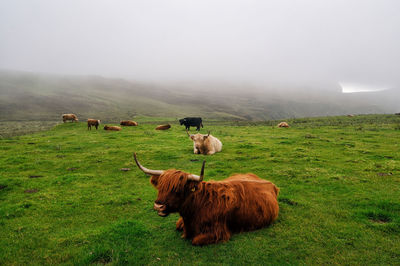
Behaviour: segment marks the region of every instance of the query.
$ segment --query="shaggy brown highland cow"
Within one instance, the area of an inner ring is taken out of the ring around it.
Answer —
[[[104,130],[115,131],[121,131],[121,127],[115,126],[109,126],[105,125],[104,128]]]
[[[76,115],[74,114],[63,114],[62,117],[64,124],[66,121],[77,122],[78,122],[78,119]]]
[[[100,123],[100,120],[94,119],[89,119],[87,120],[88,130],[90,129],[91,131],[91,127],[94,126],[96,129],[97,130]]]
[[[288,123],[286,122],[280,122],[278,125],[278,127],[282,127],[289,128],[290,127]]]
[[[171,125],[169,124],[165,124],[167,125],[160,125],[155,128],[155,130],[167,130],[171,128]]]
[[[124,120],[120,122],[120,125],[123,126],[138,126],[138,123],[134,121],[128,120]]]
[[[277,199],[279,189],[273,183],[262,179],[253,174],[237,174],[221,181],[203,181],[204,169],[204,162],[199,176],[173,169],[167,170],[153,170],[143,167],[138,161],[134,152],[135,162],[142,171],[151,176],[150,181],[159,192],[153,208],[158,211],[158,215],[164,217],[173,212],[179,212],[181,217],[176,224],[176,230],[183,230],[182,238],[192,239],[192,245],[205,245],[229,240],[232,233],[258,229],[271,224],[278,217],[279,207]]]

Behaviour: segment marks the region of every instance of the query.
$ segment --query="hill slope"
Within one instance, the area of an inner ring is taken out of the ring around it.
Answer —
[[[62,113],[75,113],[83,119],[91,117],[100,119],[107,122],[130,118],[139,115],[144,116],[167,117],[200,116],[208,118],[242,120],[260,120],[299,117],[338,115],[353,113],[390,113],[396,110],[390,102],[396,98],[388,92],[382,93],[355,95],[341,93],[334,85],[332,89],[307,89],[299,90],[277,89],[273,90],[255,89],[245,85],[238,85],[211,83],[164,85],[162,86],[129,81],[121,79],[109,79],[96,76],[59,76],[20,72],[0,71],[0,121],[21,120],[59,120]]]

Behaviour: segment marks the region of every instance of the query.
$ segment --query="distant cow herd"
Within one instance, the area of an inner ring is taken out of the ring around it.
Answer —
[[[159,213],[157,214],[164,217],[173,212],[178,212],[180,217],[176,224],[176,229],[184,232],[182,238],[191,239],[193,245],[205,245],[229,240],[232,233],[258,229],[271,224],[278,217],[279,207],[277,199],[280,189],[272,183],[253,174],[237,174],[221,181],[203,181],[205,161],[203,163],[200,176],[173,169],[167,170],[151,170],[142,166],[134,153],[134,158],[137,165],[144,173],[151,176],[150,181],[159,193],[153,207]],[[197,132],[204,127],[201,117],[187,117],[179,120],[180,125],[184,125],[187,135],[193,142],[193,154],[211,155],[222,151],[222,142],[208,131],[208,134],[189,134],[190,127],[196,127]],[[97,119],[87,119],[87,130],[94,128],[98,129],[101,121]],[[78,117],[74,114],[62,114],[63,123],[69,121],[78,123]],[[122,120],[120,126],[138,126],[137,122],[130,120]],[[122,127],[105,125],[103,130],[114,131],[121,131]],[[156,126],[155,130],[167,130],[171,128],[170,123]],[[289,123],[281,122],[276,126],[280,127],[289,128]]]

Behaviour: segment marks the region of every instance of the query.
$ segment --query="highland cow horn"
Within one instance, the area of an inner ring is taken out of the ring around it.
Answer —
[[[135,151],[133,155],[136,163],[139,168],[140,169],[145,173],[149,175],[159,175],[163,174],[164,171],[162,170],[154,170],[148,169],[144,167],[138,162],[137,157]]]
[[[207,138],[210,134],[210,131],[208,131],[208,133]]]
[[[191,137],[191,136],[186,128],[186,132],[189,137]]]
[[[204,174],[204,170],[206,161],[204,160],[203,162],[200,176],[194,175],[195,174],[190,174],[188,177],[189,180],[197,181],[201,182],[203,180]]]
[[[200,181],[202,181],[204,177],[204,170],[206,161],[204,159],[202,166],[200,177]]]

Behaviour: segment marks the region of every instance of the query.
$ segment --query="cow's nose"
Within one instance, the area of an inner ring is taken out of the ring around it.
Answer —
[[[154,209],[158,211],[162,211],[165,210],[166,206],[165,208],[165,205],[154,203]]]

